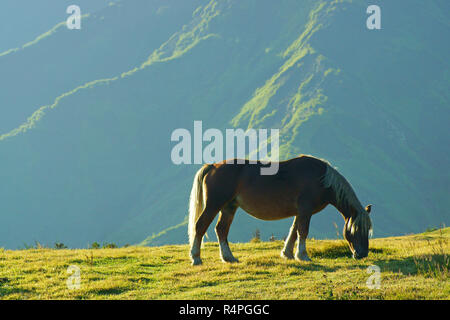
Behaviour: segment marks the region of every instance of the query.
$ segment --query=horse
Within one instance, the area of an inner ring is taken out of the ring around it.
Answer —
[[[369,215],[372,205],[362,206],[349,182],[326,160],[307,155],[301,155],[289,160],[278,162],[278,172],[272,175],[260,175],[260,169],[269,164],[240,159],[226,160],[216,163],[203,165],[196,173],[190,195],[188,231],[192,265],[202,265],[200,255],[201,243],[208,228],[218,213],[220,214],[215,230],[219,242],[221,259],[225,262],[238,262],[230,250],[227,236],[236,211],[239,207],[249,214],[256,218],[268,221],[294,217],[293,223],[280,255],[287,259],[294,259],[293,250],[298,237],[298,241],[295,260],[311,261],[306,250],[306,243],[311,217],[330,204],[340,212],[345,221],[343,235],[355,260],[367,257],[369,249],[369,236],[372,232],[372,223]]]

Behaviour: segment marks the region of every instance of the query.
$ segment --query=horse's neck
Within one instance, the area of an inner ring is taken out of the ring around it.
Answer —
[[[355,216],[357,213],[359,211],[346,201],[342,201],[342,203],[338,203],[335,198],[331,201],[331,203],[341,214],[346,221],[350,218]]]
[[[341,214],[344,218],[346,220],[357,215],[362,210],[362,206],[359,200],[353,190],[350,190],[351,192],[350,198],[347,193],[345,196],[338,197],[335,190],[334,192],[331,192],[329,200],[330,204],[334,206]]]
[[[339,173],[334,169],[328,165],[324,180],[326,187],[330,187],[329,199],[331,204],[341,213],[346,220],[357,215],[361,210],[362,206],[353,189],[349,182]]]

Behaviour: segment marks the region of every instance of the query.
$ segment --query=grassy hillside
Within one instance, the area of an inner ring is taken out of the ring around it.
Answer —
[[[343,240],[308,240],[309,253],[313,261],[309,263],[284,260],[278,256],[282,246],[282,241],[242,243],[235,243],[230,246],[241,262],[234,264],[225,264],[219,260],[217,243],[206,243],[203,250],[204,265],[196,267],[190,266],[187,245],[152,247],[131,247],[116,249],[59,250],[51,249],[35,249],[14,251],[0,250],[0,298],[5,299],[442,299],[450,299],[449,263],[450,245],[450,227],[420,234],[371,240],[369,257],[359,261],[351,259],[349,250]],[[369,289],[365,282],[372,275],[366,272],[369,265],[379,266],[381,273],[380,289]],[[80,289],[68,290],[66,282],[69,276],[67,270],[73,264],[80,269]]]

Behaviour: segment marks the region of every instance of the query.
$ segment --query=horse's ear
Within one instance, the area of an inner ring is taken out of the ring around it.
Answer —
[[[365,210],[369,213],[371,212],[371,209],[372,205],[370,204],[366,206]]]

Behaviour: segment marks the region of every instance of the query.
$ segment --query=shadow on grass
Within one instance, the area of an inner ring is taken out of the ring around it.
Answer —
[[[18,294],[21,295],[30,294],[34,291],[27,289],[17,288],[10,285],[9,286],[10,280],[6,278],[0,278],[0,298],[7,297],[5,296]]]
[[[163,263],[140,263],[139,266],[146,268],[158,268],[163,267],[166,265]]]
[[[142,284],[147,284],[156,282],[156,280],[152,278],[144,277],[139,277],[141,278],[134,279],[130,279],[130,281],[135,283]]]
[[[297,262],[297,264],[296,265],[292,265],[291,267],[299,269],[299,271],[315,271],[332,272],[336,271],[340,268],[336,267],[331,267],[318,263],[314,263],[314,261],[310,261],[312,262]]]
[[[333,244],[327,246],[323,248],[312,248],[308,250],[311,257],[312,258],[336,258],[347,257],[351,258],[352,254],[347,245],[341,244]]]
[[[101,257],[95,256],[91,251],[90,254],[85,254],[85,255],[84,259],[76,259],[70,260],[70,264],[75,264],[95,266],[110,265],[126,264],[133,263],[139,261],[138,258],[134,257],[128,257],[124,256],[118,257]]]
[[[129,290],[126,288],[108,288],[106,289],[97,289],[91,290],[87,293],[98,295],[119,295]]]
[[[402,259],[386,259],[375,261],[374,264],[380,267],[382,272],[398,272],[404,275],[415,275],[419,274],[427,277],[440,278],[444,279],[448,278],[450,268],[448,255],[444,254],[433,254],[427,255],[409,257]]]
[[[298,261],[294,259],[284,259],[280,257],[274,257],[262,260],[255,258],[248,260],[243,260],[236,264],[236,267],[245,267],[245,265],[249,266],[248,272],[255,274],[255,267],[258,268],[258,274],[267,274],[272,272],[267,271],[266,268],[281,267],[287,267],[297,269],[300,273],[304,271],[318,271],[329,272],[336,271],[338,268],[326,266],[322,263],[315,263],[314,260],[309,262],[303,261]],[[297,271],[291,271],[295,273]]]
[[[321,249],[315,248],[308,249],[312,259],[313,258],[329,258],[333,259],[338,258],[352,258],[352,254],[347,244],[343,243],[341,244],[330,244]],[[386,253],[386,249],[376,248],[369,248],[369,254],[375,254]]]
[[[216,286],[220,284],[220,281],[216,281],[218,280],[214,281],[201,281],[198,285],[198,287],[211,287]]]

